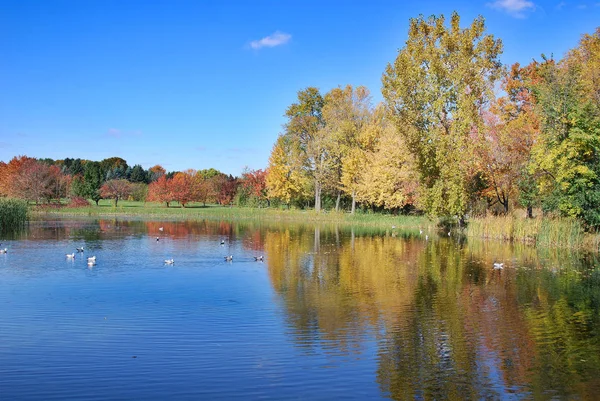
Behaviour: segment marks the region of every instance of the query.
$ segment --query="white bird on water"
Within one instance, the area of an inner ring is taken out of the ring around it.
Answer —
[[[173,265],[174,263],[174,259],[168,259],[163,262],[168,265]]]
[[[231,261],[233,260],[233,256],[231,254],[230,256],[226,256],[224,257],[225,261]]]
[[[66,254],[66,258],[69,259],[73,259],[75,257],[75,253],[70,253],[72,254]]]
[[[84,252],[84,247],[77,247],[76,250],[78,253],[83,252]]]
[[[259,257],[254,256],[254,260],[257,261],[263,261],[264,259],[265,258],[261,255],[262,256],[257,256]]]
[[[5,249],[0,249],[0,254],[6,254],[8,252],[7,248],[3,248]]]
[[[96,259],[96,256],[92,256],[87,258],[88,263],[93,262],[91,263],[95,263]]]
[[[503,269],[504,265],[504,263],[494,262],[493,265],[493,269],[498,270]]]

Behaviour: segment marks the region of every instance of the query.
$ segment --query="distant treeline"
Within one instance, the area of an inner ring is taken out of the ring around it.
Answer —
[[[0,196],[23,199],[38,204],[56,202],[69,197],[73,206],[84,206],[89,198],[97,203],[101,199],[113,199],[116,206],[120,199],[164,202],[168,208],[170,203],[175,201],[184,206],[190,202],[207,202],[223,204],[230,204],[235,200],[239,205],[267,203],[263,170],[245,170],[240,177],[232,177],[212,168],[198,171],[189,169],[183,172],[167,172],[160,164],[146,170],[140,165],[129,166],[124,159],[117,157],[108,158],[101,161],[94,161],[68,158],[63,160],[37,159],[24,156],[12,158],[8,163],[0,162]]]

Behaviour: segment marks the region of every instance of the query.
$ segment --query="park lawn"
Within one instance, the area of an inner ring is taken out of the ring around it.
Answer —
[[[424,216],[413,216],[376,213],[357,213],[352,215],[347,212],[324,211],[317,213],[311,210],[268,208],[257,208],[214,205],[216,204],[188,203],[185,208],[173,201],[168,209],[164,203],[129,201],[119,201],[116,208],[111,200],[100,200],[98,207],[93,203],[89,206],[74,208],[69,207],[33,208],[31,217],[66,216],[113,217],[132,217],[191,220],[228,220],[233,221],[254,219],[265,220],[299,222],[321,222],[385,227],[391,229],[395,227],[399,230],[417,231],[421,230],[436,230],[436,222]]]

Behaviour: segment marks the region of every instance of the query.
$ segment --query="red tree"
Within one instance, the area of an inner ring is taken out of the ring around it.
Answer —
[[[122,179],[113,179],[115,180],[110,180],[104,183],[100,189],[100,193],[103,198],[110,198],[114,199],[114,206],[116,207],[119,199],[127,198],[131,192],[131,185],[128,180]]]
[[[173,199],[173,197],[169,181],[165,175],[162,175],[155,181],[150,184],[148,188],[148,200],[156,202],[166,203],[167,208]]]
[[[261,200],[266,199],[268,203],[267,197],[266,182],[266,171],[261,169],[255,170],[245,169],[242,176],[240,184],[245,191],[249,194]]]
[[[189,173],[185,173],[179,172],[171,179],[169,183],[169,187],[173,196],[173,200],[178,202],[184,207],[190,201],[194,200],[194,181],[192,177]]]

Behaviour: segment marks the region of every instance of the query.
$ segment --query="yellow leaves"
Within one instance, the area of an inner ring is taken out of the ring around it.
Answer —
[[[365,163],[357,185],[357,199],[366,203],[391,209],[404,207],[407,203],[414,203],[417,189],[417,177],[413,157],[409,152],[403,139],[391,125],[384,130],[375,151],[366,153]]]

